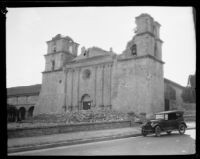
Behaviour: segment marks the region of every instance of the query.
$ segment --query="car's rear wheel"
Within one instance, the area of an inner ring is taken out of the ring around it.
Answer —
[[[186,127],[184,126],[186,125],[182,124],[179,126],[179,134],[184,134],[185,132]]]
[[[161,133],[161,129],[160,126],[156,126],[155,129],[155,133],[156,137],[159,137]]]
[[[168,133],[170,136],[171,132],[172,131],[167,131],[167,135]]]
[[[144,137],[149,133],[143,129],[145,128],[142,128],[142,134]]]

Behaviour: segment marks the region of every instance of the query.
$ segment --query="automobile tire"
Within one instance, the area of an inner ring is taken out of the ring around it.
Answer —
[[[143,129],[145,128],[142,128],[142,134],[144,137],[147,136],[148,132]]]
[[[179,134],[181,134],[181,135],[185,133],[185,130],[186,128],[184,124],[180,124],[182,125],[179,125]]]
[[[155,133],[156,137],[159,137],[161,133],[161,129],[160,126],[156,126],[155,129]]]
[[[170,135],[171,133],[171,131],[167,131],[167,134]]]

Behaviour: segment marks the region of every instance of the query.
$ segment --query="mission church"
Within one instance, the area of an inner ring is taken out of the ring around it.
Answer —
[[[54,37],[49,41],[47,43],[48,48],[45,56],[45,69],[42,73],[42,84],[39,91],[39,95],[34,107],[33,116],[42,113],[62,113],[67,111],[86,110],[93,108],[100,108],[105,107],[125,112],[132,111],[136,113],[145,113],[149,116],[156,112],[167,110],[169,109],[169,101],[167,94],[171,96],[174,91],[167,93],[166,88],[168,84],[175,86],[177,88],[179,97],[174,100],[181,100],[180,97],[181,91],[183,87],[168,80],[163,77],[162,44],[163,42],[160,38],[159,32],[160,24],[153,19],[149,14],[142,14],[135,18],[136,27],[134,36],[127,44],[125,49],[121,54],[117,54],[111,49],[107,51],[97,47],[86,48],[84,47],[81,48],[81,54],[77,57],[79,44],[73,40],[68,36],[63,37],[59,34]]]
[[[78,48],[79,44],[67,36],[63,37],[59,34],[54,37],[49,41],[47,41],[48,49],[45,59],[46,60],[45,69],[43,73],[42,85],[39,97],[38,105],[35,109],[34,114],[57,112],[79,110],[83,109],[86,110],[95,107],[110,107],[110,108],[122,111],[129,111],[131,110],[137,113],[144,112],[148,114],[164,110],[164,83],[163,74],[162,47],[162,41],[159,36],[159,32],[160,24],[153,19],[149,14],[143,14],[135,18],[137,27],[135,32],[135,36],[128,42],[126,48],[122,53],[118,55],[111,50],[107,51],[97,47],[94,47],[86,49],[83,47],[79,56],[77,56]]]

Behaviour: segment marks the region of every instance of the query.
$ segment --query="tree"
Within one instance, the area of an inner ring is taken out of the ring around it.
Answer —
[[[183,101],[187,103],[191,103],[195,102],[195,100],[194,96],[192,92],[192,89],[189,87],[188,87],[184,88],[184,89],[181,96],[182,96]]]
[[[188,78],[188,82],[187,87],[185,87],[183,91],[181,96],[182,96],[183,101],[187,103],[191,103],[196,102],[196,74],[194,75],[190,75]]]
[[[195,102],[196,100],[196,72],[195,75],[190,75],[188,81],[188,85],[191,89],[191,90],[194,97]]]

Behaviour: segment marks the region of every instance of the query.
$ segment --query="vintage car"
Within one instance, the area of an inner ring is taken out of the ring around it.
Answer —
[[[180,134],[184,134],[187,127],[186,122],[185,124],[183,116],[184,112],[185,111],[176,110],[172,110],[170,111],[166,111],[160,112],[155,114],[155,119],[151,120],[149,120],[141,126],[141,132],[143,136],[145,136],[151,133],[155,133],[156,136],[160,136],[161,132],[167,132],[167,134],[170,134],[172,131],[177,130],[178,130]]]

